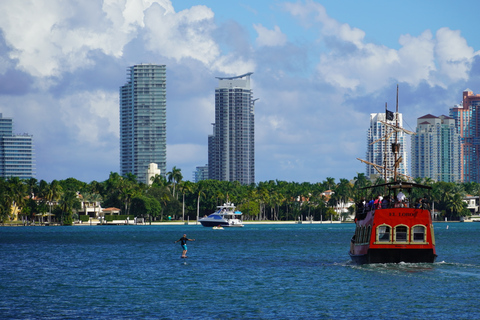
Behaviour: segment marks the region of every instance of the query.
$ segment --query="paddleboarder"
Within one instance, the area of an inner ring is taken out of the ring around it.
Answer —
[[[181,258],[186,258],[187,248],[187,241],[195,241],[195,239],[188,239],[185,233],[183,236],[183,237],[178,240],[175,241],[175,243],[179,242],[180,240],[183,250]]]

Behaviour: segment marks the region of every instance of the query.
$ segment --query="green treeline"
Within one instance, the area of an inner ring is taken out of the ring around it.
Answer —
[[[169,217],[173,220],[195,220],[213,212],[217,206],[229,201],[235,204],[244,214],[244,220],[304,220],[309,218],[315,220],[345,220],[333,208],[344,207],[352,214],[355,210],[354,206],[347,207],[349,202],[356,202],[362,197],[374,197],[383,193],[382,189],[374,190],[375,194],[369,195],[362,188],[372,184],[363,174],[359,174],[351,180],[340,179],[337,183],[333,177],[317,183],[305,182],[301,183],[272,180],[248,186],[235,182],[207,180],[196,183],[184,181],[180,169],[174,167],[167,177],[157,176],[153,178],[150,186],[137,182],[136,177],[130,174],[124,177],[112,172],[108,179],[102,182],[94,181],[87,183],[71,178],[49,183],[35,179],[21,180],[17,178],[0,179],[0,220],[3,222],[12,221],[15,211],[19,213],[19,219],[33,220],[36,216],[48,214],[57,222],[67,225],[78,219],[82,201],[94,203],[99,201],[103,209],[113,207],[122,210],[120,214],[143,218],[147,221],[167,221]],[[410,202],[425,196],[439,213],[438,219],[456,220],[470,214],[463,199],[467,194],[475,196],[480,195],[480,183],[458,183],[434,182],[428,178],[414,181],[432,186],[432,190],[410,195]],[[328,190],[334,191],[331,195],[321,195]],[[384,182],[380,179],[374,183]]]

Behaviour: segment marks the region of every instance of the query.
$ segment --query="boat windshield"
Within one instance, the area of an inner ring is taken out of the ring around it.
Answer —
[[[211,218],[216,219],[224,219],[222,217],[217,214],[211,214],[207,217]]]

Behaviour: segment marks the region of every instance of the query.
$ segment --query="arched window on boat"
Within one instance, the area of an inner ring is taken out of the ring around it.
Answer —
[[[412,227],[412,237],[411,241],[414,242],[418,242],[425,243],[426,241],[426,227],[423,225],[416,225]]]
[[[408,233],[409,229],[408,226],[404,225],[396,225],[394,231],[394,236],[395,242],[408,242]]]
[[[380,242],[391,242],[391,227],[387,225],[384,224],[377,227],[377,233],[376,231],[377,241]]]

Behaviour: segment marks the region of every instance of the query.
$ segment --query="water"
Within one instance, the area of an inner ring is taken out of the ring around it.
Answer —
[[[480,319],[480,310],[476,301],[480,292],[480,223],[450,223],[439,223],[435,225],[438,260],[435,264],[386,264],[357,266],[351,263],[348,256],[349,242],[354,228],[354,224],[292,225],[247,225],[243,228],[216,230],[199,226],[100,226],[0,228],[0,319],[299,319],[452,319]],[[181,255],[181,245],[173,243],[184,234],[198,241],[188,243],[188,257],[185,265]]]

